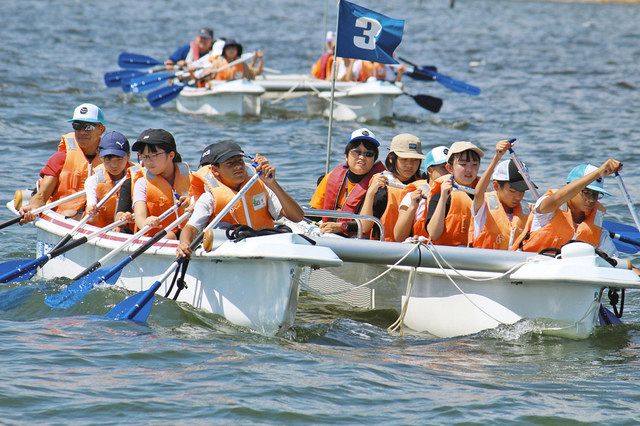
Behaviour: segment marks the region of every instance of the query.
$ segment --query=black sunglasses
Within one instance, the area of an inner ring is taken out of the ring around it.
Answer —
[[[96,129],[97,125],[92,123],[82,122],[72,122],[72,126],[74,130],[79,131],[92,131]]]

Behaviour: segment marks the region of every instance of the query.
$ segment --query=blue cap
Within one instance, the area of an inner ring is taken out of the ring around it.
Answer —
[[[447,163],[448,153],[448,147],[444,146],[437,146],[429,151],[426,156],[424,163],[424,170],[428,172],[428,168],[432,166],[439,165]]]
[[[589,174],[598,169],[597,167],[591,164],[583,163],[573,168],[569,174],[567,178],[567,183],[569,183],[579,179]],[[602,193],[606,195],[613,195],[604,189],[603,180],[601,176],[590,184],[586,186],[586,188]]]
[[[128,139],[120,132],[112,131],[103,134],[100,141],[99,148],[99,153],[100,157],[104,157],[108,155],[114,155],[120,157],[126,157],[130,152],[130,147]]]

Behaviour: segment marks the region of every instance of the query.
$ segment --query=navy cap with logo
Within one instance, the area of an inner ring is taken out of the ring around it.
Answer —
[[[203,38],[213,39],[214,34],[212,29],[208,27],[204,27],[199,30],[198,35]]]
[[[244,152],[238,144],[232,140],[225,140],[208,146],[203,152],[201,158],[201,165],[208,164],[219,164],[226,161],[231,158],[240,155],[244,156]]]
[[[373,143],[377,147],[380,145],[373,132],[366,128],[362,128],[352,132],[351,136],[348,143],[353,142],[359,140],[367,140]]]
[[[130,147],[128,139],[122,133],[115,131],[111,131],[102,135],[99,146],[99,153],[100,157],[112,155],[120,157],[126,157],[130,152]]]

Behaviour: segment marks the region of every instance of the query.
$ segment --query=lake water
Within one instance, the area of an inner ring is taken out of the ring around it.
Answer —
[[[477,335],[453,339],[435,339],[420,335],[399,337],[385,332],[396,316],[386,311],[359,312],[304,293],[292,334],[270,339],[228,324],[225,320],[167,301],[157,302],[147,326],[103,321],[100,315],[125,295],[117,289],[100,289],[73,311],[53,311],[43,304],[44,295],[65,283],[33,281],[25,285],[6,285],[0,291],[0,422],[12,425],[29,422],[67,424],[178,423],[322,423],[343,424],[380,423],[409,424],[465,422],[563,424],[569,422],[634,424],[640,422],[640,314],[637,294],[629,291],[624,319],[628,326],[601,329],[584,341],[572,341],[537,334],[535,324],[524,322]],[[306,72],[322,50],[324,1],[232,1],[221,3],[194,0],[179,4],[167,1],[107,2],[5,0],[1,2],[0,87],[0,193],[10,200],[15,189],[30,187],[61,134],[71,130],[66,120],[78,103],[91,102],[103,107],[110,128],[134,137],[148,126],[171,130],[185,159],[195,166],[203,146],[225,138],[236,138],[248,152],[262,152],[277,166],[280,181],[302,204],[307,202],[324,167],[327,119],[305,116],[303,103],[267,105],[261,118],[188,116],[169,108],[152,110],[142,96],[130,96],[102,85],[103,72],[117,69],[117,55],[123,50],[164,58],[205,24],[214,27],[216,35],[239,39],[247,50],[262,48],[267,66],[287,72]],[[454,93],[437,84],[407,80],[407,91],[443,97],[445,105],[437,116],[420,109],[407,97],[395,100],[395,118],[366,124],[386,144],[398,132],[418,134],[427,147],[467,139],[490,151],[500,137],[518,137],[517,150],[540,188],[559,187],[572,167],[586,160],[598,164],[610,157],[621,159],[632,199],[640,200],[639,142],[640,78],[640,6],[604,5],[491,0],[459,1],[452,11],[445,0],[401,2],[364,1],[360,4],[407,22],[400,52],[420,63],[437,65],[441,72],[480,86],[484,92],[476,98]],[[34,228],[17,226],[2,231],[1,259],[33,256]],[[605,201],[611,219],[632,223],[613,179],[605,183],[616,194]],[[334,126],[333,165],[338,163],[345,139],[361,124],[341,121]],[[328,27],[335,26],[334,3],[329,1]]]

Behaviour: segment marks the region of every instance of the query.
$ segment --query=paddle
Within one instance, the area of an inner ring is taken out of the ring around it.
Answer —
[[[148,101],[152,107],[156,108],[176,98],[187,84],[177,84],[164,87],[151,92],[147,96]],[[253,53],[235,60],[217,69],[216,72],[219,72],[239,64],[247,61],[252,58],[255,53]]]
[[[434,77],[435,81],[449,89],[456,92],[468,94],[474,96],[478,96],[481,92],[480,88],[467,83],[463,81],[454,79],[450,77],[435,71],[433,71],[428,67],[420,67],[409,61],[399,56],[400,60],[414,67],[412,73],[417,74]]]
[[[185,258],[179,258],[170,265],[163,275],[146,290],[137,293],[125,299],[117,305],[106,314],[107,319],[120,320],[127,319],[142,322],[146,321],[151,311],[152,303],[148,303],[153,300],[155,294],[164,281],[185,261]],[[259,171],[247,182],[220,212],[197,236],[189,246],[193,252],[201,243],[206,231],[216,226],[238,201],[251,187],[260,177]]]
[[[640,220],[638,217],[637,212],[634,206],[634,204],[627,190],[623,180],[620,174],[616,170],[615,176],[621,191],[626,202],[637,229],[640,229]]]
[[[132,69],[147,68],[159,65],[164,65],[163,62],[154,58],[144,55],[126,52],[121,52],[118,58],[118,65],[122,68],[128,69]]]
[[[144,74],[140,76],[137,76],[125,81],[123,81],[122,88],[125,93],[133,92],[138,93],[153,89],[176,77],[188,76],[189,74],[185,72],[177,71],[179,72],[161,72],[150,74]]]
[[[32,210],[32,214],[36,215],[50,209],[52,209],[60,205],[85,195],[85,191],[82,190],[53,202],[44,205],[40,207]],[[0,224],[0,229],[3,229],[9,226],[20,222],[22,215],[4,222]]]
[[[63,237],[53,249],[56,249],[65,245],[77,232],[81,228],[91,219],[91,216],[87,215],[81,219],[74,228]],[[99,210],[121,187],[124,183],[126,179],[122,178],[116,183],[112,189],[108,191],[105,195],[96,205]]]
[[[117,254],[127,248],[136,240],[143,236],[152,227],[147,225],[142,228],[135,234],[128,239],[119,247],[113,250],[90,266],[73,278],[74,282],[58,293],[45,297],[45,303],[49,306],[55,308],[67,308],[73,306],[84,298],[97,283],[104,282],[110,284],[114,284],[119,277],[119,273],[106,277],[114,268],[104,268],[98,269]],[[175,212],[179,206],[177,203],[157,218],[162,221],[171,214]],[[171,223],[165,230],[173,228]]]
[[[52,250],[48,253],[34,260],[26,259],[11,260],[6,262],[0,263],[0,283],[18,282],[30,279],[36,272],[38,267],[42,266],[52,259],[71,250],[100,235],[114,228],[125,224],[126,220],[121,220],[113,223],[90,234],[75,240],[64,246]]]
[[[436,79],[434,76],[426,74],[425,71],[438,72],[437,68],[434,66],[420,66],[416,67],[413,67],[405,74],[416,80],[423,81],[435,81]]]
[[[124,81],[138,76],[145,75],[145,72],[140,71],[136,70],[120,70],[116,71],[108,72],[104,74],[104,80],[106,87],[120,87]]]
[[[434,113],[438,113],[443,105],[443,100],[439,98],[423,94],[413,95],[409,93],[403,91],[403,95],[404,94],[410,97],[421,107],[430,111]]]

